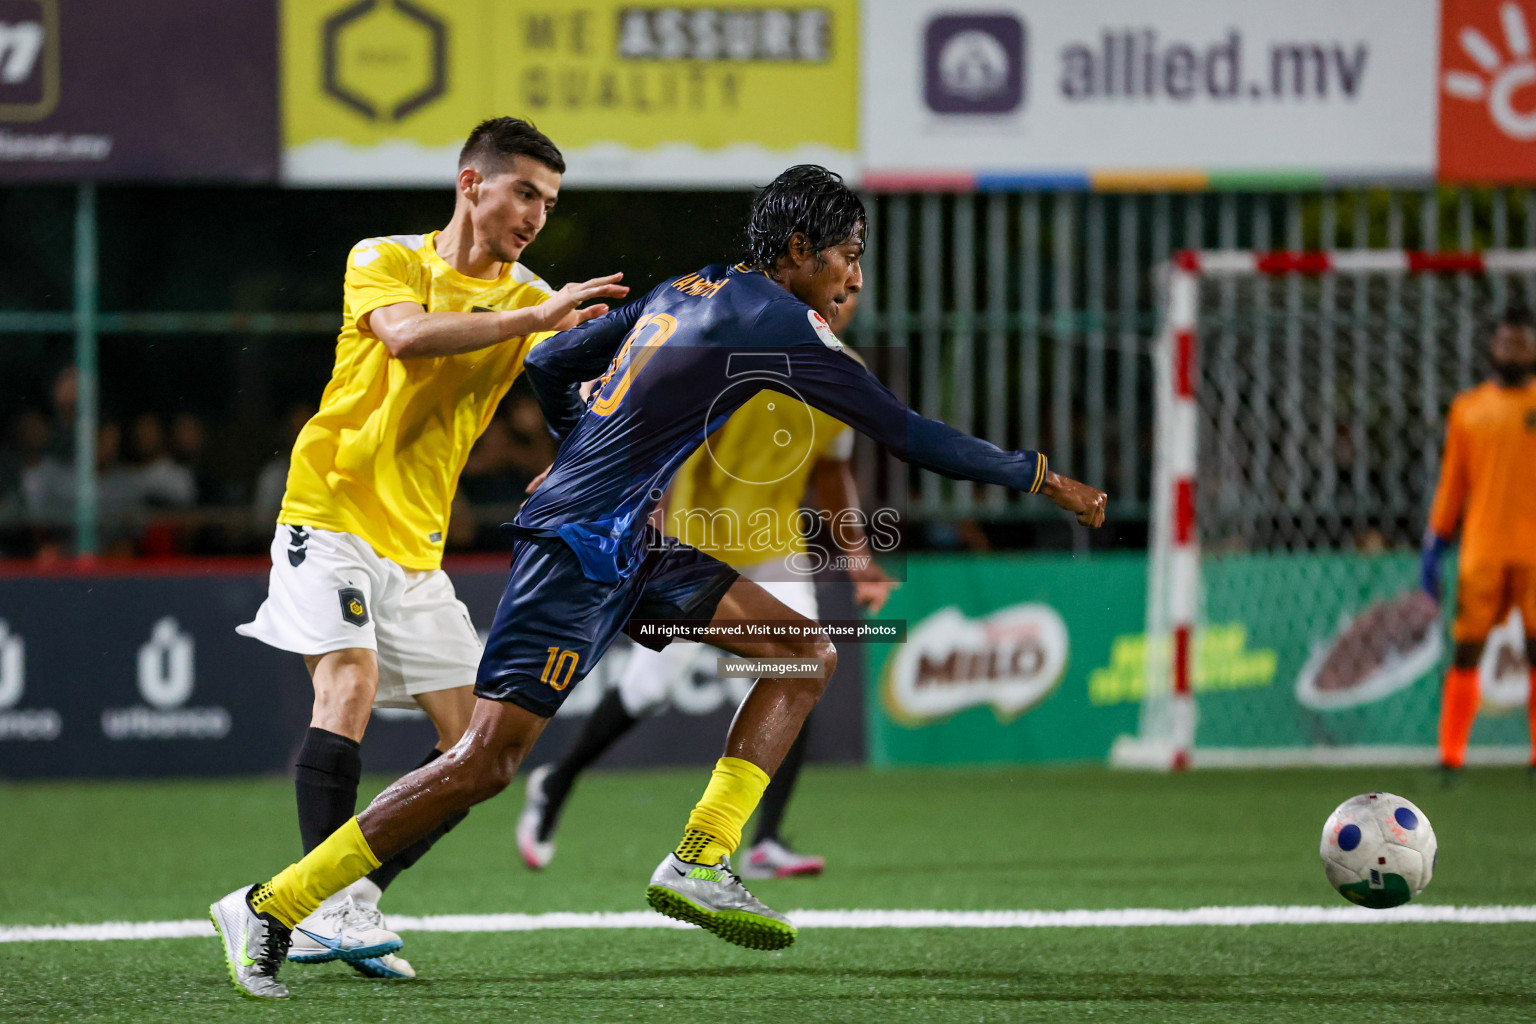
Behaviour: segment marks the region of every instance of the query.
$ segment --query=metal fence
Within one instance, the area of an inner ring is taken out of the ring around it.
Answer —
[[[887,194],[867,197],[871,218],[866,292],[851,340],[871,352],[876,370],[919,410],[1008,447],[1040,447],[1050,455],[1053,467],[1108,489],[1119,519],[1144,518],[1148,512],[1152,374],[1148,354],[1157,316],[1150,269],[1180,248],[1471,248],[1536,246],[1536,190],[1358,189],[1323,193],[1084,194],[1080,193]],[[98,518],[92,473],[96,416],[98,343],[102,335],[277,335],[335,329],[335,310],[301,314],[166,311],[126,314],[98,309],[96,191],[88,184],[77,191],[74,232],[75,288],[69,312],[0,312],[0,334],[72,334],[81,387],[76,426],[76,548],[94,551]],[[1027,519],[1051,514],[1045,503],[920,472],[892,472],[868,458],[861,467],[867,497],[908,510],[915,520]]]
[[[1151,269],[1179,249],[1489,248],[1536,246],[1536,192],[1529,190],[1357,190],[1322,193],[885,195],[868,198],[873,218],[866,290],[853,340],[883,353],[881,372],[920,411],[1008,447],[1039,447],[1048,453],[1055,469],[1106,487],[1119,517],[1144,518],[1148,510],[1152,382],[1149,352],[1157,312]],[[889,503],[907,491],[913,517],[932,519],[1022,519],[1051,514],[1045,503],[924,473],[870,475],[868,487]]]

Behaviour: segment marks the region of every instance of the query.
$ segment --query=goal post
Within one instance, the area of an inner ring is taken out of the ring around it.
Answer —
[[[1418,548],[1437,478],[1446,409],[1454,395],[1487,377],[1487,335],[1511,300],[1536,306],[1536,250],[1496,250],[1474,253],[1357,250],[1328,252],[1192,251],[1179,253],[1159,270],[1160,329],[1154,347],[1154,456],[1143,697],[1137,734],[1114,743],[1111,764],[1162,769],[1223,765],[1431,763],[1454,568],[1447,564],[1445,607],[1437,609],[1417,588]],[[1504,762],[1530,757],[1523,705],[1524,657],[1517,623],[1509,623],[1489,644],[1483,662],[1484,702],[1468,761]]]

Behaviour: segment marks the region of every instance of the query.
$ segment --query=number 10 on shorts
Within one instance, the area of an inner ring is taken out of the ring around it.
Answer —
[[[562,690],[569,686],[579,659],[579,653],[572,650],[563,650],[552,645],[548,649],[548,656],[540,681],[546,683],[556,690]],[[559,681],[563,672],[563,681]]]

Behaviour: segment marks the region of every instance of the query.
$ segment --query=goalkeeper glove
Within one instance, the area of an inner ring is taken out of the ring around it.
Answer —
[[[1441,599],[1441,581],[1440,558],[1451,542],[1432,532],[1427,532],[1424,539],[1420,567],[1420,580],[1423,590],[1438,604]]]

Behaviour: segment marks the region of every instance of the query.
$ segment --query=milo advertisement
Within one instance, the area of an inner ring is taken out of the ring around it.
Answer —
[[[1136,728],[1138,702],[1094,703],[1088,688],[1094,670],[1108,664],[1117,637],[1142,633],[1147,560],[1139,554],[1111,554],[1086,557],[1018,555],[911,556],[907,582],[897,590],[881,616],[908,620],[907,643],[898,645],[864,645],[870,662],[868,700],[870,759],[874,765],[1104,759],[1116,735]]]
[[[912,556],[908,579],[882,614],[908,621],[907,644],[867,645],[870,758],[875,765],[1099,760],[1106,758],[1117,736],[1138,732],[1149,664],[1169,657],[1168,650],[1145,635],[1146,558],[1140,554]],[[1202,568],[1202,625],[1195,636],[1193,684],[1198,712],[1196,740],[1197,764],[1329,761],[1433,762],[1442,677],[1450,656],[1448,628],[1454,608],[1437,606],[1417,588],[1417,558],[1408,552],[1375,554],[1317,553],[1277,555],[1238,553],[1206,558]],[[1522,624],[1514,613],[1491,636],[1481,663],[1481,705],[1471,744],[1487,760],[1521,761],[1529,752],[1525,707],[1529,685]]]

